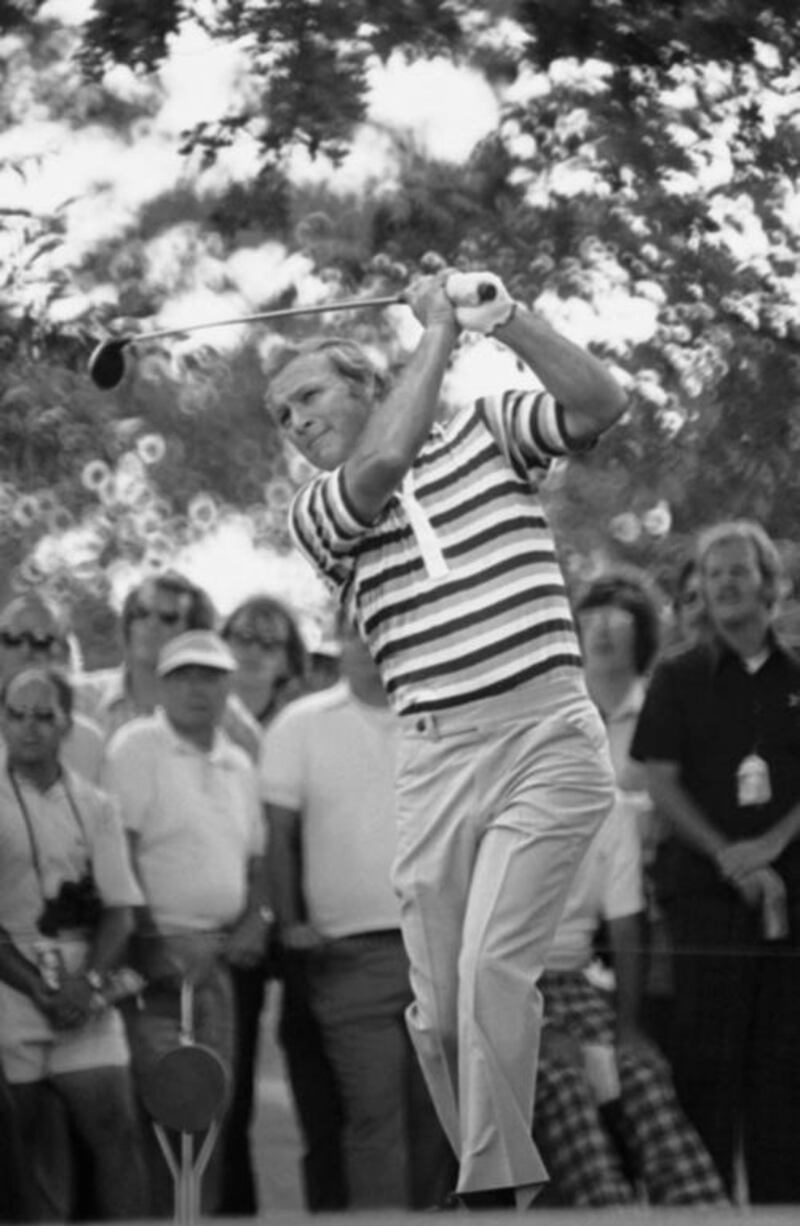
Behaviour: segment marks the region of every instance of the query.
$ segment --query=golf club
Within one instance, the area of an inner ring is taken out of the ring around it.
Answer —
[[[206,329],[337,311],[384,307],[398,304],[404,300],[401,294],[395,296],[319,304],[310,306],[279,309],[220,320],[154,330],[137,334],[131,334],[105,340],[96,345],[88,361],[88,372],[94,383],[103,390],[111,390],[120,384],[125,372],[124,351],[126,347],[144,342]]]
[[[93,350],[88,363],[88,372],[95,385],[103,390],[111,390],[119,385],[125,373],[124,351],[126,347],[144,342],[211,328],[326,313],[336,311],[387,307],[405,302],[404,294],[400,293],[389,297],[369,298],[272,310],[220,320],[159,329],[138,334],[130,334],[102,341]],[[456,273],[451,275],[452,282],[457,282],[457,297],[472,297],[478,304],[494,300],[497,290],[492,281],[482,281],[479,274],[466,274]]]

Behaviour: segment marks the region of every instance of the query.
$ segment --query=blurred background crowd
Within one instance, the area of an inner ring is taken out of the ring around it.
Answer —
[[[0,795],[0,1021],[3,1216],[7,1221],[170,1216],[174,1187],[152,1123],[161,1119],[164,1060],[188,1037],[214,1055],[226,1087],[212,1111],[220,1128],[203,1181],[203,1211],[231,1215],[258,1213],[261,1154],[252,1133],[265,1024],[277,1044],[299,1134],[299,1182],[309,1212],[385,1207],[426,1208],[445,1204],[456,1170],[409,1045],[403,1016],[411,995],[390,870],[395,846],[392,785],[397,729],[372,660],[346,620],[333,618],[330,639],[309,651],[290,603],[266,592],[248,598],[220,619],[207,592],[178,572],[166,570],[131,587],[119,612],[119,663],[89,671],[65,612],[34,593],[14,598],[0,611],[0,715],[4,769]],[[800,668],[784,633],[787,590],[779,552],[751,520],[706,529],[666,590],[642,569],[616,565],[571,592],[590,694],[604,718],[618,785],[617,804],[581,865],[541,982],[546,1017],[532,1127],[551,1177],[537,1205],[786,1203],[798,1200],[796,1149],[800,1046],[796,1042],[798,907],[795,855],[800,822]]]

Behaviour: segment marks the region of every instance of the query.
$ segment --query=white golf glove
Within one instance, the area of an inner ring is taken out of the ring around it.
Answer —
[[[462,328],[488,335],[492,334],[497,328],[509,322],[515,312],[516,304],[509,294],[500,278],[489,272],[454,272],[448,276],[445,287],[446,293],[455,308],[456,319]]]

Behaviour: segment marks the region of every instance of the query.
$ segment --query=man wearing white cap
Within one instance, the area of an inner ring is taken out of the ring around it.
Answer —
[[[179,1043],[181,980],[193,983],[195,1040],[209,1046],[231,1067],[233,1016],[228,961],[246,966],[262,956],[271,915],[266,906],[264,863],[265,835],[254,767],[242,749],[232,743],[220,727],[235,661],[224,640],[209,630],[182,633],[163,646],[158,665],[161,705],[153,715],[133,720],[117,732],[109,744],[105,785],[120,800],[134,865],[146,902],[138,927],[140,966],[148,981],[143,1010],[129,1009],[127,1018],[134,1072],[140,1083],[162,1055]],[[153,1145],[151,1172],[155,1213],[168,1213],[172,1191],[163,1157]],[[204,1212],[213,1211],[218,1181],[212,1164],[204,1178]]]

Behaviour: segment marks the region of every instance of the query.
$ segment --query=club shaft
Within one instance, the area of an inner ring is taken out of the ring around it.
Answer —
[[[308,315],[322,314],[327,312],[366,308],[379,308],[397,304],[403,300],[400,296],[396,296],[325,303],[308,306],[279,309],[221,320],[155,330],[133,336],[129,339],[131,344],[212,328]]]

